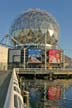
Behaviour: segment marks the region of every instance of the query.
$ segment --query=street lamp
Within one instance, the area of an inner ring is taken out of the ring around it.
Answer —
[[[46,47],[47,39],[47,35],[45,33],[45,71],[47,68],[47,64],[46,59],[47,61],[46,51]]]

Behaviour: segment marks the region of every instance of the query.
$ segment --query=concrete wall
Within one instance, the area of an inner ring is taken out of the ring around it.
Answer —
[[[8,48],[4,46],[0,45],[0,70],[7,70],[8,64]]]

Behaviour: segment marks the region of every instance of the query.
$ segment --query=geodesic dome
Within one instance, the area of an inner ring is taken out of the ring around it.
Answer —
[[[49,44],[53,45],[54,43],[54,45],[57,44],[57,43],[59,39],[59,26],[54,17],[49,13],[48,12],[37,9],[32,9],[30,10],[29,10],[22,14],[14,20],[13,24],[11,25],[10,32],[10,36],[12,36],[18,41],[23,44],[30,43],[44,44],[45,42],[45,36],[46,38],[46,43]]]

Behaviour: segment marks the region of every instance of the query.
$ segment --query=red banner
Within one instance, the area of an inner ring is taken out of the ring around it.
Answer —
[[[49,53],[49,63],[61,63],[62,61],[62,51],[60,50],[50,50]]]

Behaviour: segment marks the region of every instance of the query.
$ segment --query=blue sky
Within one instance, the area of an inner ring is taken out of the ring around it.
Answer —
[[[49,11],[50,13],[56,17],[56,19],[60,26],[60,45],[64,50],[66,54],[67,52],[67,55],[72,56],[72,0],[0,0],[0,40],[5,34],[9,33],[9,30],[10,26],[15,18],[26,10],[32,8],[38,8],[40,9]]]

